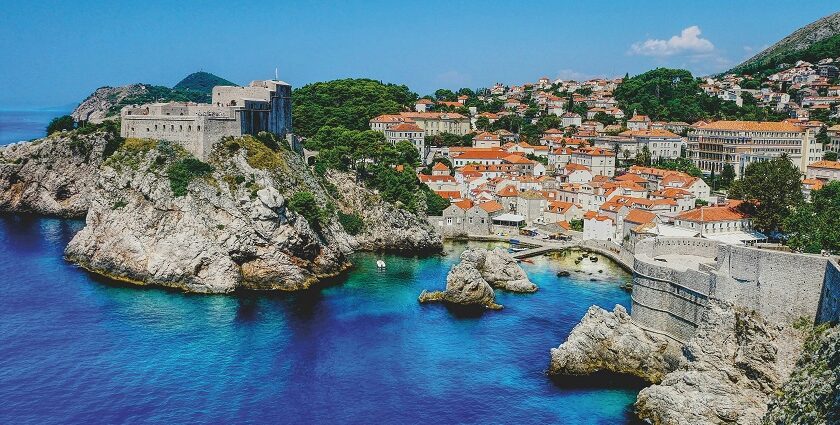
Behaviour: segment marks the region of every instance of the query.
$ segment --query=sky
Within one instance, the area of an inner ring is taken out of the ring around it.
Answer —
[[[518,84],[542,77],[576,79],[633,75],[660,66],[685,68],[699,76],[724,71],[804,25],[840,10],[837,1],[649,1],[456,1],[246,1],[79,1],[69,2],[0,0],[0,108],[54,107],[75,105],[97,88],[139,82],[171,86],[190,73],[202,69],[243,85],[254,79],[273,78],[277,68],[281,79],[297,87],[313,82],[360,76],[405,85],[423,96],[439,88],[487,87],[496,82]]]

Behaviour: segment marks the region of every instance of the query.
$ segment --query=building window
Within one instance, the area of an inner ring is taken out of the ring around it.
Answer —
[[[201,131],[201,129],[200,125],[198,126],[197,127],[197,131]]]

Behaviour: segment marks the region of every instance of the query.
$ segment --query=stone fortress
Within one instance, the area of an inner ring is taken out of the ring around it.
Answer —
[[[632,321],[647,331],[665,335],[683,345],[692,338],[710,299],[721,300],[756,312],[770,322],[789,324],[803,318],[814,323],[837,321],[840,317],[840,268],[834,258],[815,255],[799,254],[725,244],[702,238],[669,238],[658,237],[643,240],[637,243],[633,262],[634,276],[631,311]]]
[[[247,86],[215,86],[212,91],[212,102],[208,104],[173,102],[126,106],[121,111],[121,137],[147,138],[175,142],[200,159],[206,159],[214,143],[227,136],[254,135],[262,131],[272,132],[284,138],[291,133],[292,124],[291,111],[291,86],[283,81],[275,80],[255,80]]]

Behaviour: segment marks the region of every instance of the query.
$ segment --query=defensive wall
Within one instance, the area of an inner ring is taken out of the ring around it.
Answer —
[[[684,343],[691,338],[711,298],[728,302],[757,312],[770,322],[791,323],[802,317],[815,322],[837,321],[840,316],[840,270],[835,260],[828,257],[800,254],[721,244],[707,239],[693,238],[660,238],[643,239],[637,243],[633,262],[634,276],[631,313],[633,320],[645,329],[664,334]]]

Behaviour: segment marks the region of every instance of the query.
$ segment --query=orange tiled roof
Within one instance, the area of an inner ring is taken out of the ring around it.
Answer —
[[[808,168],[817,168],[836,169],[840,169],[840,161],[835,161],[821,160],[808,165]]]
[[[479,204],[479,207],[489,213],[500,211],[504,208],[503,207],[499,202],[495,201],[488,201],[490,202],[486,202]]]
[[[736,208],[735,204],[731,203],[723,206],[702,207],[683,212],[676,216],[676,220],[683,220],[703,223],[708,222],[731,221],[749,218],[749,216]]]
[[[802,128],[787,122],[773,122],[751,121],[731,121],[724,120],[707,123],[701,123],[695,127],[702,129],[734,131],[765,131],[788,132],[803,132]]]
[[[656,218],[655,214],[648,211],[637,209],[631,209],[623,221],[632,223],[639,224],[651,222]]]

